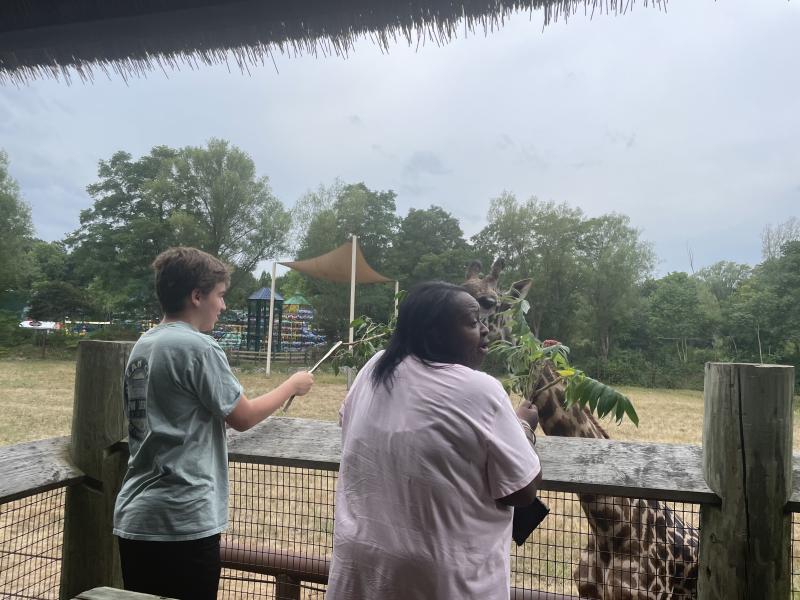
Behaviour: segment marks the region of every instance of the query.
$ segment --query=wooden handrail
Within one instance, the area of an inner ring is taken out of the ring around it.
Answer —
[[[221,546],[222,566],[225,568],[274,576],[287,576],[296,580],[323,584],[327,584],[330,566],[330,560],[325,557],[318,557],[248,544],[244,546],[231,539],[224,538]],[[578,600],[577,598],[561,594],[511,587],[511,600]]]

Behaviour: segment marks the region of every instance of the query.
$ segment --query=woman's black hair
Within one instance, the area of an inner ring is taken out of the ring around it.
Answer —
[[[456,298],[461,294],[468,293],[463,287],[440,281],[428,281],[414,286],[400,305],[395,329],[384,352],[378,360],[371,375],[372,382],[376,386],[382,384],[390,389],[394,379],[395,370],[401,361],[409,355],[413,355],[430,367],[433,362],[446,363],[454,362],[453,350],[448,341],[450,337],[448,333],[457,316]]]

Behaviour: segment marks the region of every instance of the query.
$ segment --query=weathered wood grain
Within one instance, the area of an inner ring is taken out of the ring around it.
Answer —
[[[703,473],[711,489],[722,498],[721,507],[701,506],[699,600],[746,600],[754,598],[773,600],[789,598],[791,589],[790,549],[791,545],[791,517],[783,511],[791,493],[792,463],[792,410],[794,371],[791,366],[707,363],[705,377],[703,444]]]
[[[703,481],[700,446],[634,443],[595,439],[561,438],[540,436],[536,447],[543,466],[543,490],[615,495],[683,502],[718,503],[718,498]],[[232,461],[302,467],[337,471],[341,455],[341,431],[336,423],[295,418],[277,417],[268,419],[247,432],[232,435],[229,444],[229,455]]]
[[[337,423],[307,419],[282,417],[271,417],[247,431],[240,433],[230,431],[228,449],[230,461],[288,466],[325,470],[338,470],[341,454],[341,431]]]
[[[39,441],[17,444],[0,448],[0,504],[33,495],[42,492],[79,483],[84,477],[83,471],[74,466],[69,455],[69,437],[59,437]]]
[[[540,436],[536,449],[542,463],[543,477],[542,488],[546,490],[664,500],[668,501],[717,504],[720,500],[707,486],[702,475],[702,447],[690,445],[637,443],[598,439],[548,437]]]
[[[114,503],[126,468],[127,452],[118,449],[117,443],[127,434],[123,403],[123,378],[126,362],[133,345],[125,342],[92,341],[80,342],[77,360],[72,432],[70,450],[74,462],[88,474],[83,483],[68,488],[65,507],[63,557],[60,596],[68,598],[81,591],[104,585],[121,587],[122,579],[117,544],[112,532]]]

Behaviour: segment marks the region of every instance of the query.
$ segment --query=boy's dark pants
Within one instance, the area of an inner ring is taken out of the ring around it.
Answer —
[[[220,534],[192,541],[170,542],[141,541],[118,538],[124,585],[126,590],[165,596],[182,600],[216,600],[221,568],[220,549]]]

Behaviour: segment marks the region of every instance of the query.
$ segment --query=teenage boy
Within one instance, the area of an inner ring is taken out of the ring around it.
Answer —
[[[218,259],[195,248],[179,247],[162,252],[153,263],[156,293],[164,314],[161,324],[142,335],[133,348],[125,372],[125,408],[129,422],[130,460],[114,510],[114,533],[118,538],[125,589],[186,600],[215,600],[220,576],[220,535],[227,525],[228,489],[228,468],[225,423],[241,432],[264,420],[292,395],[305,395],[313,385],[313,376],[307,372],[296,373],[272,391],[251,400],[246,397],[219,345],[208,334],[225,308],[224,296],[230,280],[228,267]]]

